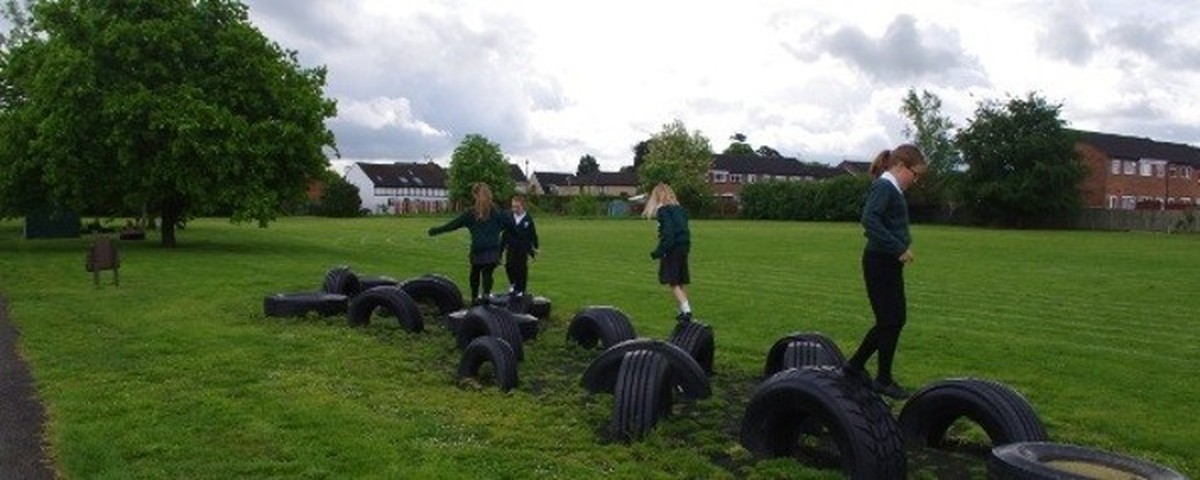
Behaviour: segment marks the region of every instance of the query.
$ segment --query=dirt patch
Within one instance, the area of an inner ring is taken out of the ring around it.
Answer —
[[[37,396],[28,364],[17,351],[17,341],[19,334],[9,319],[6,302],[0,297],[0,425],[5,425],[0,431],[0,478],[41,479],[54,479],[55,475],[45,454],[42,429],[45,419],[44,408]]]

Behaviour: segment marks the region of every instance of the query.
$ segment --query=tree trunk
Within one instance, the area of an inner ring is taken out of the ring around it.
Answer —
[[[181,209],[177,202],[169,200],[163,204],[161,228],[161,244],[163,247],[172,248],[176,246],[176,241],[175,230],[180,218]]]

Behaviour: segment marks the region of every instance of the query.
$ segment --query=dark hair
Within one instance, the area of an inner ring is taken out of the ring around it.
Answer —
[[[902,164],[908,167],[913,168],[926,163],[925,157],[922,153],[915,145],[909,144],[903,144],[891,150],[884,150],[879,153],[872,162],[870,166],[869,172],[872,178],[877,178],[884,172],[898,164]]]

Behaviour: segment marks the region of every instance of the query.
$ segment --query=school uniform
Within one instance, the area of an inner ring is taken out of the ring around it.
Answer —
[[[659,240],[656,249],[650,253],[651,258],[660,260],[659,271],[659,284],[674,285],[685,285],[690,283],[690,275],[688,265],[688,257],[690,249],[690,234],[687,213],[680,205],[666,205],[659,208],[656,213],[656,218],[658,222],[658,236]]]
[[[904,263],[898,259],[910,247],[912,240],[909,230],[909,220],[907,203],[897,181],[889,172],[885,172],[871,184],[862,213],[861,221],[867,241],[862,257],[862,268],[868,296],[875,319],[875,325],[868,331],[858,349],[849,362],[852,366],[860,369],[872,354],[879,352],[879,365],[876,382],[886,385],[894,382],[892,375],[892,365],[901,330],[906,322],[906,302],[903,275]]]
[[[471,237],[469,257],[471,267],[470,278],[472,298],[479,298],[479,288],[482,281],[483,295],[490,294],[493,283],[493,271],[499,262],[501,251],[500,235],[511,222],[511,216],[505,215],[499,209],[493,208],[491,213],[483,219],[476,218],[474,209],[468,209],[445,225],[429,228],[428,235],[433,236],[467,227]]]
[[[506,214],[512,221],[509,228],[505,229],[501,237],[501,241],[505,252],[505,271],[514,292],[521,293],[526,292],[528,277],[528,259],[536,255],[536,251],[539,247],[536,226],[532,216],[527,211],[520,215],[513,213]]]

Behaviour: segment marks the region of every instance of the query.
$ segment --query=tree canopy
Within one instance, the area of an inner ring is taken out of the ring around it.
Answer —
[[[961,176],[962,159],[953,142],[955,125],[941,113],[942,100],[935,94],[924,89],[919,96],[914,89],[909,89],[903,100],[900,110],[909,120],[910,124],[905,126],[904,133],[924,154],[928,163],[928,169],[925,176],[914,186],[909,194],[910,204],[916,207],[934,207],[947,205],[954,197],[954,192]]]
[[[246,6],[234,0],[131,0],[100,2],[80,0],[34,1],[29,22],[33,35],[10,35],[0,60],[0,208],[5,216],[19,215],[43,206],[109,215],[146,211],[162,214],[162,244],[175,245],[175,226],[193,216],[228,211],[233,221],[270,222],[285,204],[303,198],[308,182],[327,168],[326,147],[334,147],[334,138],[323,122],[336,114],[335,102],[324,97],[325,69],[301,67],[296,52],[282,49],[249,23]]]
[[[640,189],[647,192],[660,182],[665,182],[671,185],[682,204],[695,214],[701,215],[707,213],[712,203],[711,187],[707,181],[707,176],[711,166],[713,153],[709,140],[698,131],[689,134],[685,125],[679,119],[665,125],[662,130],[649,140],[649,148],[644,162],[638,170]]]
[[[488,184],[496,199],[506,199],[512,196],[515,186],[510,173],[510,166],[499,145],[478,134],[468,134],[453,152],[451,164],[448,173],[449,192],[451,200],[458,205],[470,205],[472,201],[471,188],[472,183],[481,182]]]
[[[587,154],[580,158],[577,168],[576,175],[586,175],[598,173],[601,170],[597,160],[591,155]]]
[[[965,205],[971,208],[985,221],[1019,226],[1037,225],[1039,221],[1058,219],[1078,211],[1081,206],[1079,185],[1086,175],[1086,168],[1074,149],[1076,137],[1060,118],[1061,105],[1051,104],[1031,92],[1026,98],[1012,98],[1003,104],[994,101],[981,102],[968,126],[957,135],[955,142],[968,166],[961,195]]]
[[[734,134],[730,138],[732,141],[722,153],[728,155],[738,155],[753,156],[757,154],[754,148],[746,142],[747,136],[739,132]]]

